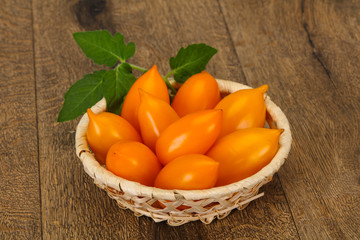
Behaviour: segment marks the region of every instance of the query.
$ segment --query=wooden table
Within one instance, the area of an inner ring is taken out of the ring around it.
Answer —
[[[360,97],[360,1],[250,1],[223,0],[215,1],[132,1],[80,0],[76,1],[0,0],[0,7],[0,192],[0,239],[243,239],[360,239],[360,163],[359,159]],[[293,145],[288,160],[271,182],[262,188],[266,195],[253,202],[243,211],[233,211],[227,218],[205,225],[197,221],[178,227],[171,227],[164,223],[155,223],[147,217],[136,218],[130,210],[120,210],[114,201],[107,197],[106,193],[95,186],[84,170],[74,151],[74,131],[78,120],[62,123],[56,122],[66,89],[83,76],[99,68],[81,52],[72,37],[74,32],[107,28],[111,33],[120,32],[125,35],[125,40],[136,42],[137,52],[130,62],[147,68],[156,63],[163,74],[169,70],[168,60],[180,47],[192,43],[204,42],[219,50],[206,69],[218,79],[229,79],[256,87],[267,82],[270,87],[268,94],[282,109],[289,119],[293,135]]]

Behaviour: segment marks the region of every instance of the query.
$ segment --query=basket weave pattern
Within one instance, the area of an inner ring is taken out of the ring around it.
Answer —
[[[259,188],[271,180],[273,175],[276,173],[284,162],[290,150],[292,139],[288,120],[279,107],[277,107],[266,95],[265,100],[267,111],[267,122],[270,128],[281,128],[285,130],[281,135],[279,141],[279,149],[277,153],[270,163],[258,172],[252,176],[235,183],[229,185],[203,190],[166,190],[145,186],[138,183],[126,180],[113,174],[98,163],[89,149],[86,138],[86,132],[89,120],[87,114],[84,115],[77,126],[76,135],[76,153],[82,162],[85,170],[88,175],[94,179],[94,183],[99,187],[105,190],[111,199],[115,199],[120,208],[127,208],[133,211],[136,216],[140,216],[145,215],[152,218],[156,222],[165,221],[172,226],[178,226],[191,221],[199,220],[207,224],[211,223],[215,218],[221,219],[225,217],[235,208],[242,210],[252,201],[262,196],[263,193],[258,194]],[[224,80],[217,80],[222,95],[234,92],[241,89],[248,89],[251,87],[242,84]],[[103,99],[91,108],[95,114],[106,110],[106,101]]]

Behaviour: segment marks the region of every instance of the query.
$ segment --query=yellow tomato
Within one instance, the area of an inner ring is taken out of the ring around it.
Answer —
[[[131,123],[135,128],[136,130],[140,131],[138,120],[138,108],[140,104],[139,88],[140,88],[153,95],[163,100],[168,103],[170,102],[169,97],[168,89],[164,81],[158,71],[156,64],[152,68],[145,73],[138,79],[135,82],[130,89],[124,100],[122,109],[121,116]]]
[[[194,75],[189,78],[179,89],[172,102],[172,106],[177,113],[181,117],[194,112],[202,110],[211,109],[215,107],[220,100],[220,93],[218,85],[214,77],[212,77],[208,72],[202,71],[203,72]]]
[[[141,141],[140,135],[138,133],[131,124],[121,117],[115,114],[107,112],[103,112],[98,114],[94,114],[89,108],[87,112],[89,118],[89,122],[87,130],[87,139],[88,143],[96,158],[101,164],[105,164],[106,155],[109,148],[115,143],[121,140]]]
[[[269,163],[275,155],[278,149],[278,141],[283,129],[250,128],[249,128],[238,130],[217,140],[213,147],[210,149],[206,155],[212,158],[220,163],[218,180],[216,186],[221,186],[236,182],[246,178],[256,173]]]
[[[139,88],[141,101],[139,106],[138,113],[138,117],[142,138],[144,142],[149,148],[155,152],[155,148],[156,142],[158,138],[162,131],[175,121],[179,119],[177,114],[171,107],[168,103],[148,93]]]
[[[161,165],[155,155],[148,147],[143,144],[138,142],[126,141],[120,141],[111,146],[108,152],[106,160],[106,166],[108,170],[112,172],[116,175],[131,181],[135,181],[148,186],[153,186],[155,178],[161,169]]]
[[[159,159],[162,164],[165,165],[177,157],[188,154],[204,154],[213,144],[219,135],[221,128],[222,113],[221,110],[205,110],[187,115],[173,123],[160,134],[156,144],[156,152]]]
[[[268,90],[268,85],[264,85],[260,87],[255,89],[248,89],[240,90],[236,92],[230,94],[221,100],[214,109],[223,109],[223,123],[222,130],[219,136],[224,136],[234,131],[239,129],[259,127],[264,127],[265,121],[266,109],[264,99],[264,93]]]
[[[218,171],[218,167],[219,163],[208,157],[200,154],[191,154],[179,157],[175,159],[168,164],[161,170],[156,179],[154,186],[158,188],[167,189],[195,190],[211,188],[215,185],[217,179]]]

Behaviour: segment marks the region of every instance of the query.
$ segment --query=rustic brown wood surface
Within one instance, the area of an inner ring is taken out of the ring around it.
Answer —
[[[0,101],[0,239],[16,238],[23,239],[37,239],[41,237],[41,211],[38,156],[37,118],[33,45],[32,22],[32,7],[30,2],[25,1],[0,1]]]
[[[0,172],[0,239],[360,239],[360,162],[359,158],[360,108],[360,1],[238,1],[234,0],[204,1],[118,1],[94,0],[42,1],[38,0],[26,1],[0,0]],[[72,38],[72,32],[104,29],[124,34],[126,40],[135,42],[137,47],[136,55],[130,62],[147,68],[156,63],[163,74],[169,70],[168,60],[180,47],[192,43],[204,42],[219,50],[206,69],[217,78],[228,79],[253,86],[269,83],[269,96],[283,109],[290,122],[294,140],[289,158],[272,181],[261,189],[266,195],[253,202],[244,211],[233,211],[227,218],[205,225],[200,222],[192,222],[179,227],[171,227],[164,223],[155,223],[148,217],[135,217],[130,210],[121,210],[85,173],[75,154],[74,137],[77,120],[63,123],[55,122],[66,90],[83,75],[100,68],[85,57]]]

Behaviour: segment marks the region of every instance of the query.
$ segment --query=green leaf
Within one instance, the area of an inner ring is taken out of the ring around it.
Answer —
[[[132,42],[126,45],[124,41],[124,37],[120,33],[116,33],[113,37],[107,30],[99,30],[97,31],[79,32],[73,34],[74,39],[85,54],[88,58],[92,59],[96,63],[100,65],[104,64],[110,67],[115,65],[118,60],[122,61],[122,62],[130,58],[134,55],[135,51],[135,44]]]
[[[105,70],[100,70],[102,71],[97,71],[92,74],[85,75],[84,77],[76,82],[72,85],[64,96],[65,100],[61,110],[58,116],[57,122],[61,122],[71,120],[85,113],[87,109],[97,103],[103,96],[103,89],[102,85],[104,76],[106,72]]]
[[[130,65],[126,63],[122,63],[118,67],[107,72],[104,77],[103,88],[104,94],[107,104],[107,111],[117,114],[120,114],[123,100],[129,90],[135,81],[136,79],[132,73],[132,69]]]
[[[208,62],[213,55],[217,53],[217,50],[203,43],[198,44],[194,44],[190,45],[185,48],[182,47],[177,54],[176,57],[171,57],[170,62],[171,71],[174,75],[174,79],[178,82],[182,83],[186,81],[189,77],[204,70]]]
[[[134,55],[136,47],[134,42],[130,42],[126,45],[124,41],[124,37],[120,33],[116,33],[114,36],[114,40],[116,41],[117,45],[117,51],[120,57],[120,59],[122,62],[126,60],[131,58]]]

